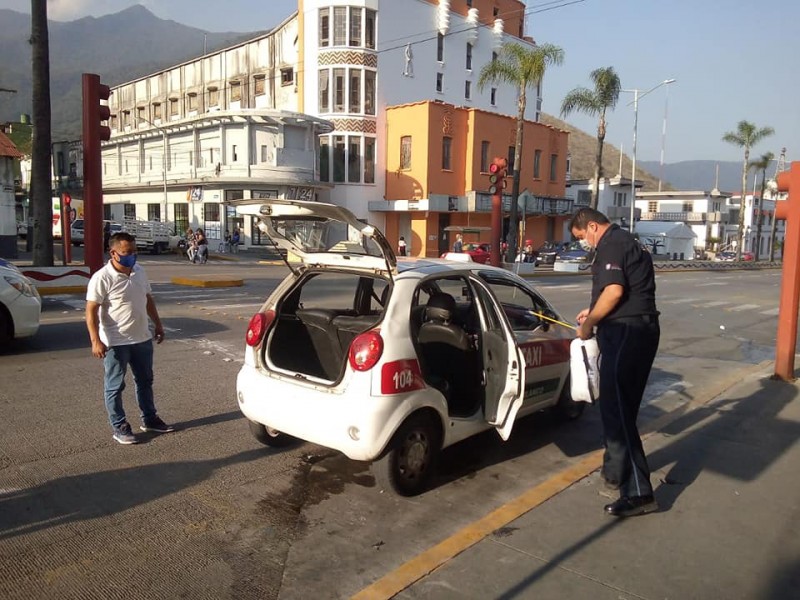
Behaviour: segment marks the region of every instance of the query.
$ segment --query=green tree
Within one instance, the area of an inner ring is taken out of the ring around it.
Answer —
[[[758,159],[750,163],[751,168],[757,171],[761,171],[761,186],[760,191],[758,212],[756,218],[756,246],[754,250],[754,259],[759,261],[759,257],[761,242],[761,237],[763,218],[763,207],[764,195],[766,187],[766,170],[774,159],[774,154],[771,152],[767,152]]]
[[[567,94],[562,102],[561,111],[562,119],[575,111],[582,112],[588,115],[598,117],[597,136],[597,145],[595,163],[594,181],[590,207],[597,210],[599,193],[599,182],[603,175],[602,157],[606,132],[606,111],[615,109],[621,89],[620,79],[612,67],[594,69],[590,74],[595,90],[590,90],[584,87],[575,88]]]
[[[31,34],[30,41],[32,48],[32,109],[33,115],[31,181],[31,199],[33,218],[33,250],[32,257],[34,266],[52,266],[54,261],[52,231],[51,134],[50,76],[49,59],[49,38],[47,18],[47,0],[31,0]]]
[[[775,130],[771,127],[766,127],[758,128],[752,123],[743,120],[738,123],[736,132],[728,132],[723,135],[722,140],[728,143],[744,148],[744,156],[742,172],[742,182],[741,197],[738,224],[736,258],[740,261],[743,247],[744,220],[745,212],[745,201],[747,190],[747,182],[749,166],[749,161],[750,149],[763,139],[773,134]]]
[[[520,171],[522,157],[523,132],[527,99],[527,92],[529,88],[537,90],[549,65],[559,65],[563,63],[564,50],[554,44],[543,44],[532,47],[512,42],[505,42],[501,48],[497,58],[484,66],[481,70],[478,81],[478,87],[482,90],[488,82],[505,82],[517,88],[517,105],[516,132],[509,234],[507,241],[510,257],[517,257],[517,234],[519,226],[518,201],[520,190]]]

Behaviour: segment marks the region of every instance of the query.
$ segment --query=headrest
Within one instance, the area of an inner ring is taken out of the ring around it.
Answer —
[[[456,308],[456,304],[455,300],[451,295],[444,293],[437,293],[430,297],[426,306],[425,315],[427,320],[431,320],[448,322],[451,320]]]

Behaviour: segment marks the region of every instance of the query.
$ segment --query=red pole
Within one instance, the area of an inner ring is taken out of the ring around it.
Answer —
[[[786,225],[782,255],[783,269],[779,309],[776,348],[775,370],[774,377],[787,381],[793,381],[797,338],[798,312],[800,305],[800,162],[792,162],[790,170],[779,174],[777,179],[778,191],[789,192],[787,200],[776,202],[774,218],[786,220]]]
[[[498,187],[497,192],[492,195],[491,231],[492,239],[490,247],[490,261],[492,265],[497,267],[501,266],[500,246],[502,235],[502,190]]]
[[[101,84],[99,75],[84,73],[82,77],[83,101],[83,120],[82,133],[84,180],[84,247],[85,264],[89,266],[92,274],[103,266],[103,256],[102,207],[103,203],[101,157],[101,140],[108,140],[111,134],[107,127],[101,125],[101,121],[109,119],[109,107],[100,105],[100,100],[108,98],[110,91],[108,87]]]

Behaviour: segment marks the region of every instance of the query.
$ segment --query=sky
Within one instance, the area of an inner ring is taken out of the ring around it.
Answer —
[[[529,14],[526,30],[536,41],[558,44],[565,51],[564,65],[549,68],[544,80],[543,111],[559,117],[561,101],[568,92],[578,86],[591,87],[590,72],[596,68],[614,66],[624,89],[640,89],[637,134],[637,160],[660,160],[663,149],[665,164],[686,160],[743,160],[743,150],[720,140],[726,132],[735,131],[740,120],[774,128],[775,134],[753,148],[751,159],[771,150],[777,157],[782,147],[787,147],[787,161],[800,156],[800,76],[789,77],[782,72],[800,57],[800,3],[796,0],[774,0],[766,5],[752,0],[560,0],[527,0]],[[124,0],[48,0],[48,18],[61,21],[113,13],[135,4],[142,4],[158,16],[208,31],[249,31],[269,29],[296,10],[297,0]],[[634,125],[633,93],[623,93],[615,110],[609,114],[606,141],[631,153]],[[567,122],[596,136],[597,118],[574,114]],[[30,0],[0,0],[0,7],[30,13]],[[642,97],[643,92],[672,77],[676,81]]]

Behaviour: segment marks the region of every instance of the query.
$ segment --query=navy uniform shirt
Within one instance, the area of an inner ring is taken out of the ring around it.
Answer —
[[[609,227],[599,241],[592,266],[593,280],[592,284],[591,307],[593,308],[604,288],[612,284],[620,284],[624,289],[623,295],[616,307],[604,320],[643,315],[658,315],[655,300],[655,292],[656,288],[653,265],[651,256],[629,232],[614,224]]]

